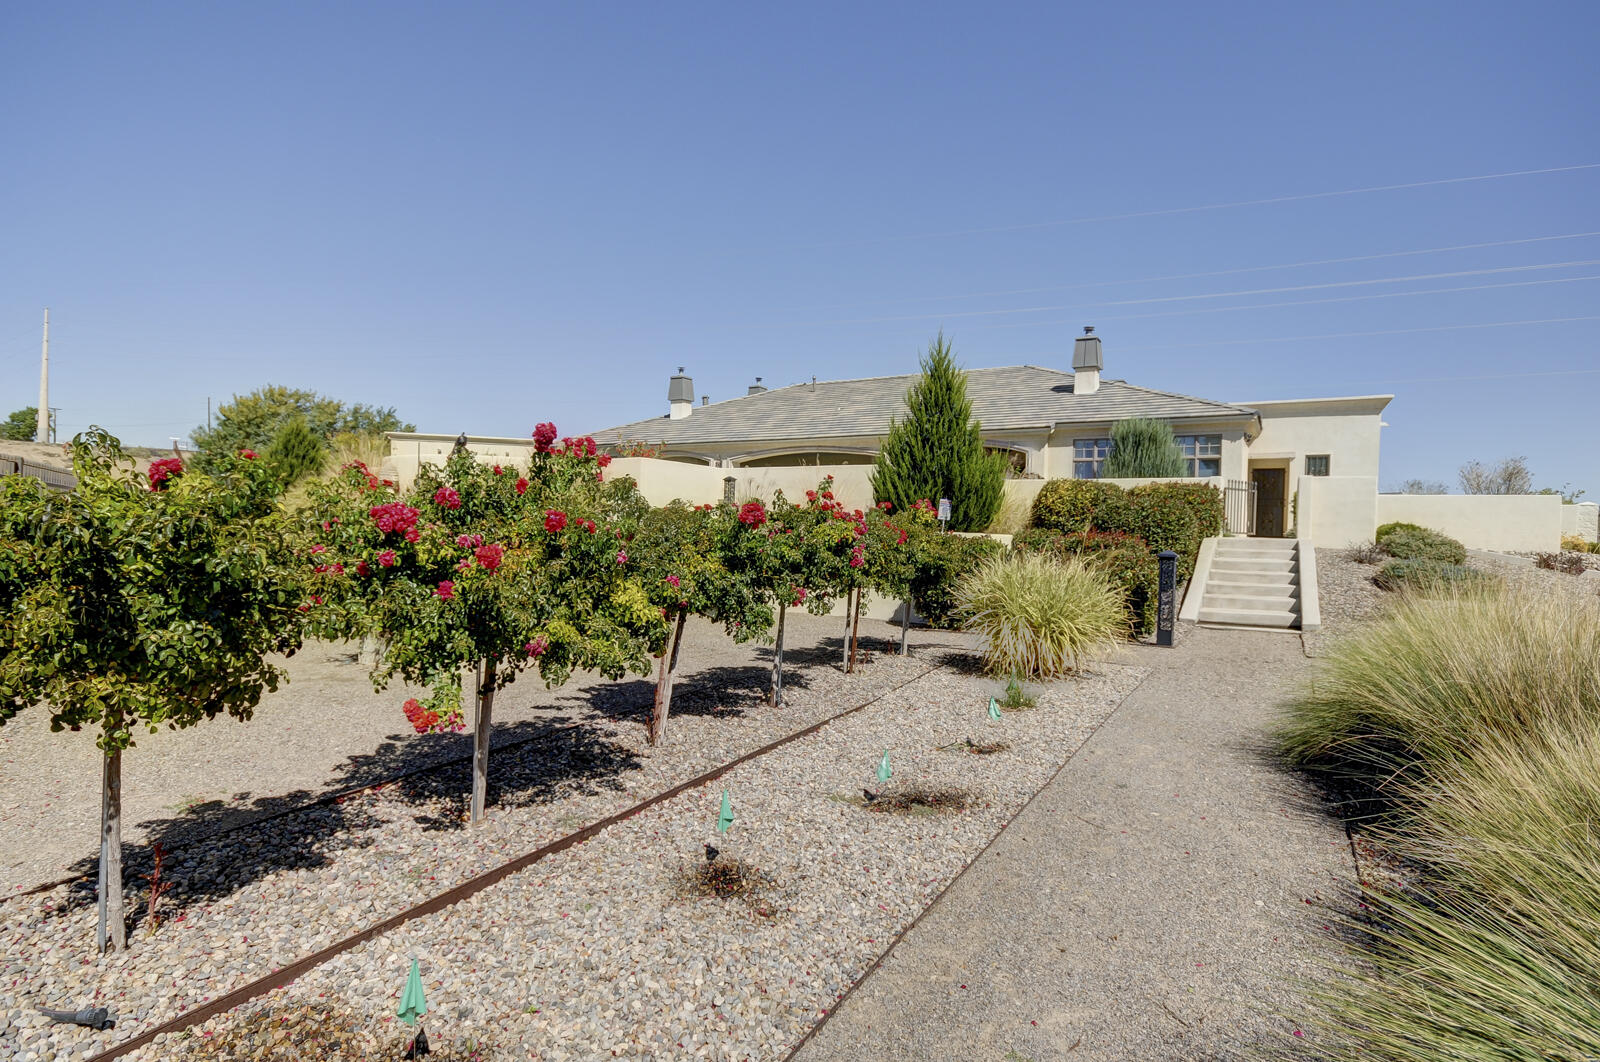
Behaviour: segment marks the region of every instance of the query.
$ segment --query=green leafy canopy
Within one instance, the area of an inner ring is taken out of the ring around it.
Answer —
[[[242,449],[265,450],[288,422],[301,418],[313,434],[325,443],[340,432],[367,435],[414,430],[414,425],[402,422],[394,409],[357,404],[347,405],[339,400],[307,390],[268,385],[242,396],[237,395],[218,407],[215,425],[193,429],[189,435],[200,454],[196,462],[199,467],[209,469],[211,461],[231,455]]]

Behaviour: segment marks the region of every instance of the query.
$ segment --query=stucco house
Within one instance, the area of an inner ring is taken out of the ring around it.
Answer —
[[[1170,421],[1193,478],[1214,478],[1233,493],[1235,514],[1253,507],[1254,524],[1235,528],[1265,537],[1283,537],[1294,527],[1296,493],[1303,477],[1361,477],[1376,494],[1382,413],[1393,395],[1241,402],[1226,402],[1163,391],[1106,376],[1102,341],[1090,327],[1074,342],[1070,368],[1026,365],[969,369],[967,389],[987,447],[1008,453],[1017,479],[1095,478],[1110,449],[1110,426],[1127,417],[1151,417]],[[593,433],[598,444],[616,454],[649,450],[657,458],[729,469],[870,465],[892,421],[906,415],[905,397],[917,374],[812,382],[768,389],[755,382],[744,396],[696,405],[692,379],[681,370],[669,381],[666,413]]]

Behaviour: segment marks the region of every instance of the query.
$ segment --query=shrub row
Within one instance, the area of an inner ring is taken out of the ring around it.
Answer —
[[[1156,483],[1140,485],[1125,491],[1114,484],[1096,480],[1051,480],[1041,490],[1034,503],[1033,524],[1035,528],[1072,534],[1089,532],[1118,533],[1142,539],[1152,552],[1171,550],[1178,554],[1179,579],[1190,578],[1202,539],[1222,533],[1224,521],[1224,500],[1220,492],[1208,483]]]
[[[1453,586],[1489,583],[1494,578],[1486,573],[1457,564],[1423,557],[1391,560],[1382,566],[1373,578],[1382,589],[1394,591],[1405,589],[1424,591]]]
[[[1000,542],[989,538],[937,533],[936,529],[918,535],[914,552],[911,591],[915,609],[930,627],[953,630],[962,626],[957,613],[956,591],[958,581],[985,560],[999,555],[1005,549]]]
[[[1380,528],[1377,543],[1386,553],[1400,560],[1427,560],[1456,565],[1464,563],[1467,551],[1462,543],[1439,532],[1411,525],[1390,525]]]

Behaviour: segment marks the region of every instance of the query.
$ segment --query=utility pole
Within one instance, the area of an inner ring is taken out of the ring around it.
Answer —
[[[40,393],[38,402],[35,440],[39,442],[48,442],[50,437],[49,428],[50,415],[48,385],[49,355],[49,310],[45,307],[44,314],[42,356],[41,365]]]

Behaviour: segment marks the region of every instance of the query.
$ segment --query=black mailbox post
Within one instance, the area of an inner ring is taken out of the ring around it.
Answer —
[[[1171,550],[1158,553],[1159,567],[1158,610],[1157,621],[1157,646],[1173,647],[1176,615],[1176,586],[1177,554]]]

